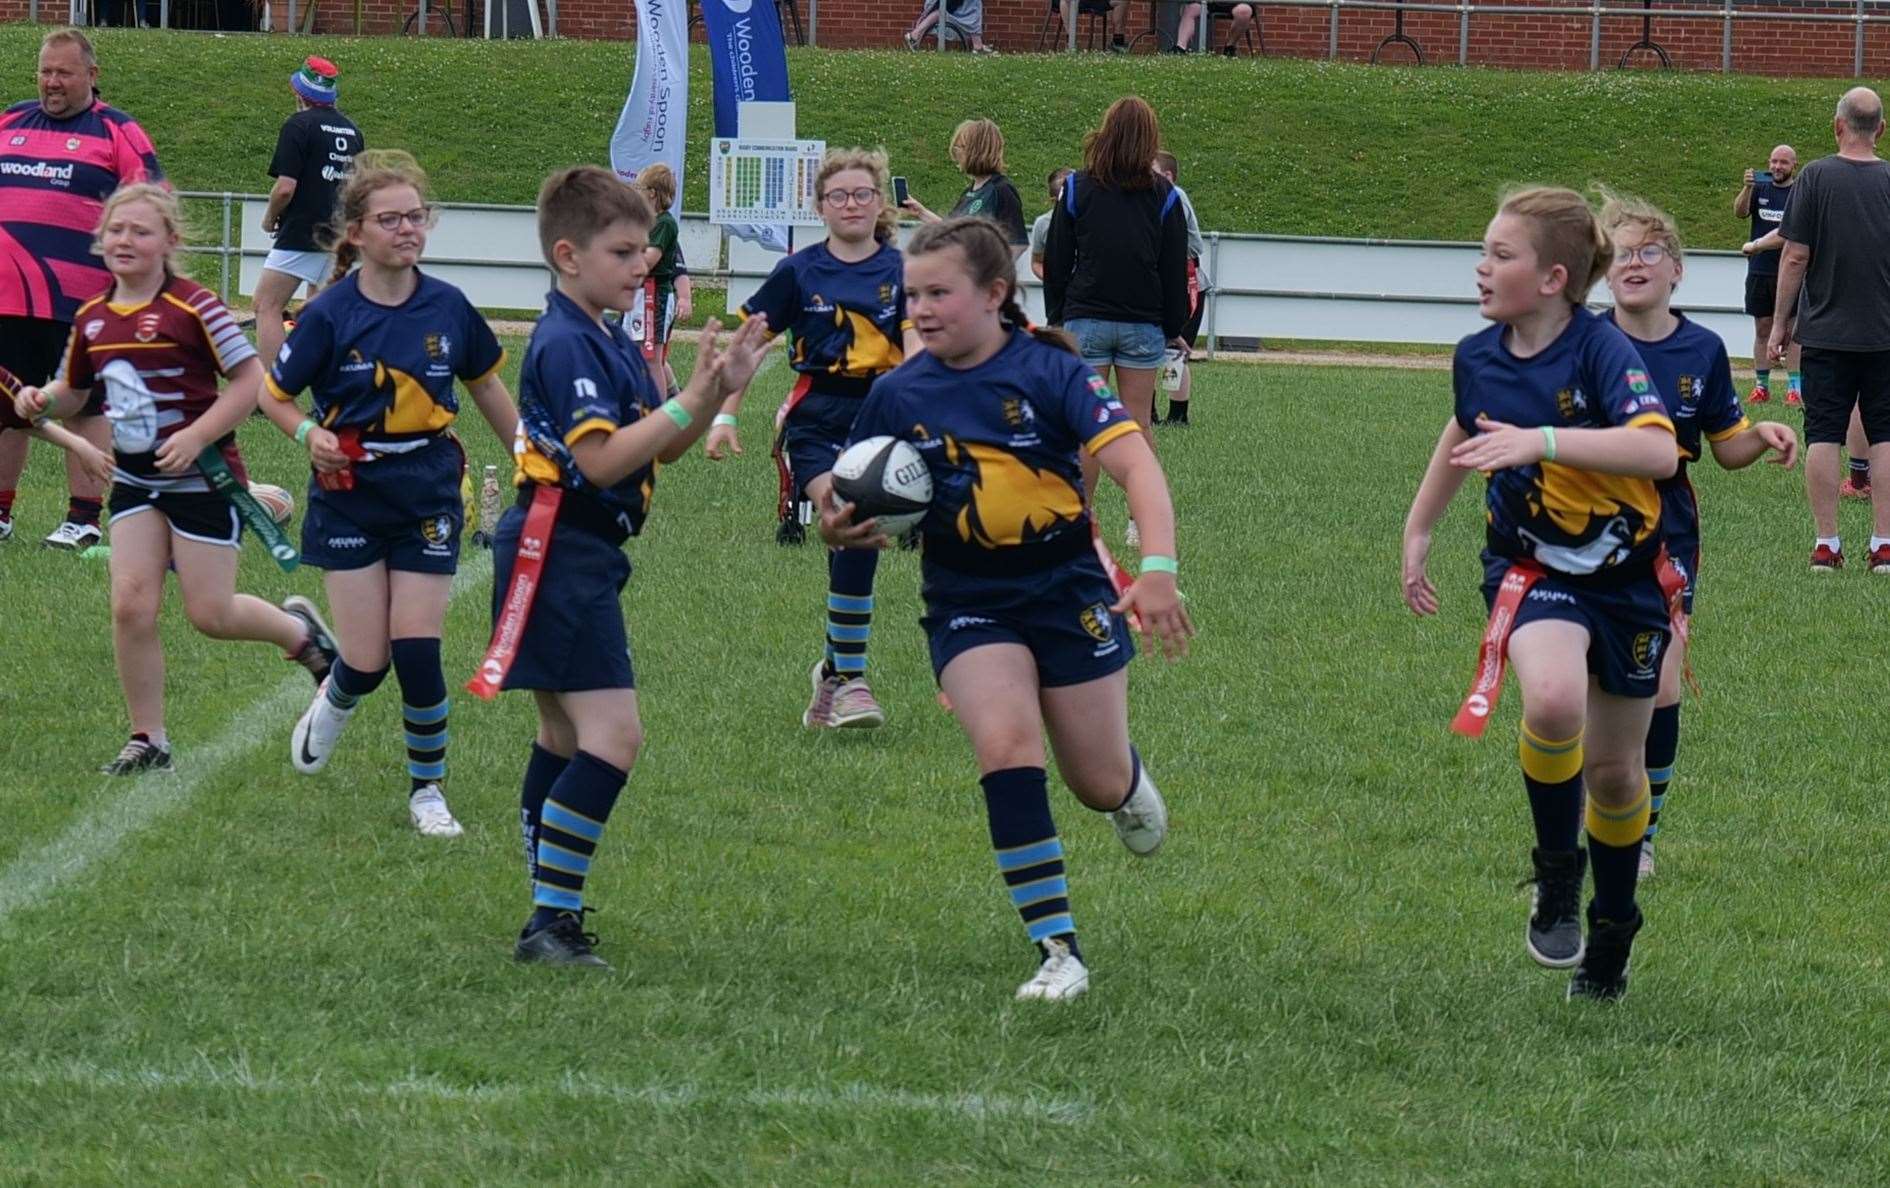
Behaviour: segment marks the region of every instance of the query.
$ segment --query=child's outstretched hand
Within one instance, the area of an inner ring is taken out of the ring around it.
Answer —
[[[13,401],[15,414],[21,418],[30,421],[37,419],[44,414],[50,402],[44,391],[38,387],[31,385],[25,385],[18,390]]]
[[[766,352],[768,327],[765,318],[751,317],[746,319],[725,344],[719,340],[720,322],[713,320],[707,323],[699,340],[697,368],[705,369],[714,380],[720,395],[727,396],[743,389],[758,369]]]
[[[1777,455],[1770,460],[1776,465],[1789,469],[1795,466],[1799,450],[1799,442],[1794,430],[1782,423],[1766,421],[1754,423],[1753,429],[1761,440]]]
[[[1404,601],[1415,614],[1422,616],[1435,614],[1439,606],[1437,593],[1427,574],[1427,562],[1432,540],[1428,534],[1407,534],[1404,539],[1402,555],[1402,589]]]
[[[1111,609],[1114,614],[1138,616],[1143,628],[1145,647],[1150,639],[1159,641],[1164,656],[1171,661],[1187,655],[1191,638],[1195,630],[1181,597],[1174,574],[1158,571],[1142,573],[1125,591]]]
[[[1479,433],[1455,447],[1450,454],[1451,464],[1462,469],[1492,471],[1530,464],[1543,459],[1547,442],[1540,428],[1520,428],[1480,415],[1476,422]]]

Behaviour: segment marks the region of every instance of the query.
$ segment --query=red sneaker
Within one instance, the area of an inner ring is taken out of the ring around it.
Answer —
[[[1843,567],[1843,556],[1840,552],[1820,543],[1815,548],[1811,556],[1811,570],[1816,573],[1833,572]]]
[[[1755,404],[1769,403],[1771,397],[1768,387],[1763,384],[1755,384],[1748,396],[1748,403]]]
[[[1800,392],[1796,390],[1788,390],[1784,403],[1787,407],[1800,408],[1804,405]]]
[[[1874,574],[1890,574],[1890,542],[1876,547],[1871,550],[1869,558],[1870,572]]]
[[[1871,485],[1868,479],[1860,485],[1851,478],[1847,477],[1840,486],[1839,493],[1842,498],[1857,500],[1867,500],[1871,498]]]

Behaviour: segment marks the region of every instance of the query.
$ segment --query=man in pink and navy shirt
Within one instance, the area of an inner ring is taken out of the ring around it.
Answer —
[[[40,385],[54,377],[79,305],[109,288],[112,278],[92,246],[104,199],[122,184],[165,180],[149,137],[133,119],[96,98],[98,71],[94,49],[83,32],[67,28],[46,35],[38,59],[38,96],[0,112],[0,365],[28,384]],[[70,502],[65,522],[44,540],[48,546],[77,550],[98,542],[102,491],[68,459]],[[0,541],[11,537],[14,490],[25,465],[29,438],[21,432],[0,432]],[[110,448],[101,395],[96,396],[70,427],[102,448]]]

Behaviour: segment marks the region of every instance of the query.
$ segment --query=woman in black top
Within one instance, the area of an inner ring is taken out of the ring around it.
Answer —
[[[968,177],[969,183],[947,217],[982,217],[996,223],[1003,232],[1015,258],[1028,246],[1029,238],[1018,191],[1005,173],[1003,136],[997,124],[987,118],[962,121],[954,132],[950,152],[954,164]],[[908,199],[903,208],[928,224],[942,219],[915,198]]]
[[[1167,345],[1179,339],[1188,320],[1186,215],[1172,185],[1154,171],[1153,162],[1161,147],[1158,121],[1150,106],[1132,95],[1112,103],[1100,128],[1085,137],[1083,170],[1070,176],[1053,211],[1047,240],[1044,281],[1048,322],[1062,325],[1076,338],[1081,355],[1106,380],[1113,365],[1115,390],[1148,439],[1157,374]],[[1128,544],[1137,544],[1134,522],[1129,523]]]

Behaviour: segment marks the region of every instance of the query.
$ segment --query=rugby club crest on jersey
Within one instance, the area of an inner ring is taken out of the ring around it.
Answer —
[[[78,150],[81,146],[82,142],[80,138],[75,137],[68,138],[65,144],[66,151],[70,152]]]
[[[451,346],[450,338],[445,333],[435,333],[426,335],[425,346],[429,358],[437,362],[445,361],[450,354]]]
[[[453,523],[449,516],[442,515],[425,518],[420,524],[422,536],[428,544],[438,546],[445,545],[451,540]]]
[[[1112,638],[1110,623],[1110,611],[1105,604],[1098,602],[1085,607],[1079,614],[1079,623],[1090,636],[1099,642],[1107,642]]]
[[[138,342],[147,344],[156,340],[161,316],[155,311],[147,311],[139,316],[134,331],[134,337]]]

